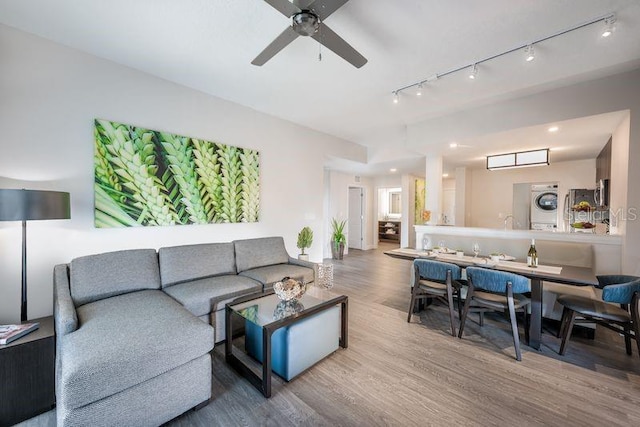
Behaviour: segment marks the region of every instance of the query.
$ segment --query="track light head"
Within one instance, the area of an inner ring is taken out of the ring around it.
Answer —
[[[602,37],[606,38],[610,36],[615,30],[615,26],[616,18],[615,14],[612,15],[604,19],[604,21],[605,27],[602,33]]]
[[[535,55],[534,46],[532,45],[528,45],[525,49],[525,60],[528,62],[530,62],[534,60],[535,59]]]
[[[468,77],[473,80],[475,80],[477,76],[478,70],[477,63],[475,64],[473,64],[471,71]]]
[[[394,104],[398,104],[399,102],[399,98],[398,91],[395,91],[394,94],[393,102]]]
[[[418,85],[416,93],[417,96],[422,96],[423,90],[423,84],[421,81]]]

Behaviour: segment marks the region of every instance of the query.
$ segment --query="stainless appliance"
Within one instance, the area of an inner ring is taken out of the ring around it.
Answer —
[[[609,207],[609,179],[600,179],[596,184],[596,188],[594,192],[594,198],[595,206],[600,207]]]
[[[557,229],[558,213],[557,209],[558,203],[557,184],[531,184],[531,213],[530,215],[531,229],[536,230],[553,230]]]

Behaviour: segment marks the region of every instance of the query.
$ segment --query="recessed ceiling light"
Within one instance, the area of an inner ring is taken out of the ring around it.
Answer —
[[[442,177],[445,178],[446,178],[450,175],[447,173],[443,173]]]
[[[559,128],[558,126],[552,126],[548,128],[548,132],[552,132],[550,133],[556,132],[560,129]]]
[[[396,168],[392,168],[391,167],[390,172],[395,173],[393,172],[397,172],[397,169]]]
[[[453,142],[449,144],[450,148],[454,149],[458,147],[458,144],[455,142]]]

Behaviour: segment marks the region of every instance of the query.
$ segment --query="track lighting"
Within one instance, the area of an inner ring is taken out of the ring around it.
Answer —
[[[478,64],[473,64],[473,66],[468,77],[473,80],[475,80],[477,75],[478,70],[477,65]]]
[[[392,92],[394,96],[393,101],[396,105],[399,101],[399,95],[402,91],[417,86],[416,95],[421,96],[423,92],[424,83],[427,82],[431,83],[443,77],[471,68],[468,78],[476,80],[479,65],[505,55],[524,49],[525,53],[525,61],[530,62],[535,59],[534,45],[551,40],[552,39],[599,22],[604,22],[605,27],[602,33],[602,37],[609,37],[615,30],[615,24],[617,20],[615,13],[608,14],[557,32],[513,48],[458,67],[442,73],[433,74],[429,77],[397,89]]]
[[[531,43],[531,45],[528,45],[525,49],[525,60],[528,62],[530,62],[534,60],[535,58],[535,54],[534,47]]]
[[[605,28],[604,29],[602,33],[602,37],[608,37],[612,34],[615,29],[615,26],[616,18],[615,14],[613,14],[608,17],[604,19]]]

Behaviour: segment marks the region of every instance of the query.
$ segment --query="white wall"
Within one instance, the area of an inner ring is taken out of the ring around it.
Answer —
[[[513,213],[513,184],[520,183],[539,183],[558,182],[558,222],[560,228],[562,224],[562,213],[564,197],[570,188],[595,188],[595,159],[553,163],[548,166],[490,171],[486,169],[474,169],[470,170],[472,177],[470,192],[471,196],[471,220],[470,227],[503,228],[505,216]]]
[[[312,260],[319,261],[323,258],[323,237],[326,232],[323,207],[323,162],[329,155],[366,162],[366,150],[362,147],[166,81],[4,26],[0,26],[0,149],[0,188],[54,189],[71,192],[71,220],[32,222],[28,224],[28,250],[29,318],[35,318],[52,314],[52,271],[55,264],[68,262],[76,256],[126,248],[158,247],[192,243],[230,241],[236,239],[275,235],[283,236],[289,253],[295,256],[298,252],[296,241],[298,231],[305,226],[313,228],[315,239],[309,253]],[[260,150],[261,196],[260,222],[251,224],[223,224],[115,229],[95,229],[93,225],[93,122],[94,118],[102,118]],[[0,222],[0,324],[19,320],[20,292],[20,224]]]
[[[627,212],[627,196],[629,189],[629,182],[626,180],[629,172],[629,145],[630,117],[628,114],[626,117],[614,132],[612,136],[612,154],[611,167],[610,190],[610,210],[611,232],[618,234],[625,234],[627,221],[622,218],[628,217],[631,212]]]

